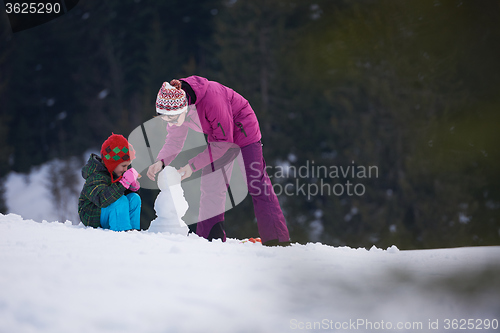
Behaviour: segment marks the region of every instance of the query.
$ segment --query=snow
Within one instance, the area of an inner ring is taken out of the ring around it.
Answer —
[[[44,180],[49,170],[49,166],[45,165],[42,167],[36,168],[28,175],[12,172],[8,174],[6,182],[6,193],[5,198],[8,212],[20,214],[21,213],[28,218],[39,220],[45,219],[55,221],[59,218],[53,212],[46,214],[40,213],[46,210],[40,209],[50,204],[51,200],[49,190]],[[25,204],[29,202],[33,204]]]
[[[155,201],[154,206],[155,212],[158,217],[152,221],[148,231],[153,232],[168,232],[186,235],[188,232],[188,227],[182,219],[189,207],[188,203],[184,196],[184,192],[181,185],[181,176],[175,168],[167,165],[158,175],[158,179],[157,184],[160,191]]]
[[[32,219],[38,221],[63,221],[70,220],[77,224],[79,223],[78,211],[78,200],[81,189],[83,188],[84,180],[81,175],[81,170],[88,157],[92,151],[87,151],[84,156],[84,159],[73,158],[68,160],[62,160],[54,159],[40,166],[33,167],[28,175],[14,172],[10,172],[7,176],[5,182],[5,193],[4,197],[7,208],[7,212],[21,215],[25,218]],[[56,193],[53,189],[57,189]]]
[[[446,320],[463,319],[499,320],[500,306],[500,247],[486,247],[401,251],[394,245],[386,250],[373,247],[369,249],[337,248],[316,243],[279,248],[267,248],[260,244],[230,239],[225,243],[215,241],[211,243],[194,235],[188,236],[143,231],[119,232],[85,227],[81,224],[37,222],[14,214],[0,215],[0,332],[76,332],[292,332],[296,331],[365,332],[384,331],[390,324],[394,332],[430,331],[428,326],[438,324],[438,332],[452,332],[446,326]]]
[[[79,173],[90,152],[80,161],[54,161],[32,170],[28,176],[11,172],[6,179],[6,199],[9,215],[0,215],[0,332],[283,332],[306,331],[365,332],[384,331],[390,324],[395,332],[431,331],[452,332],[451,320],[469,319],[499,321],[500,315],[500,247],[486,247],[401,251],[395,245],[383,250],[367,244],[369,249],[337,248],[316,243],[280,248],[266,248],[259,244],[230,239],[225,243],[215,241],[211,243],[197,237],[144,231],[122,232],[88,228],[79,223],[76,213],[78,195],[84,182]],[[182,198],[182,189],[172,177],[179,175],[166,168],[159,188],[168,186],[170,192],[175,192],[176,217],[181,218],[187,204]],[[49,187],[63,178],[55,177],[65,170],[72,170],[77,183],[70,188],[62,182],[55,184],[63,189],[56,198]],[[318,211],[317,232],[326,223]],[[498,331],[484,325],[482,331]],[[68,221],[64,223],[49,223],[45,221]]]

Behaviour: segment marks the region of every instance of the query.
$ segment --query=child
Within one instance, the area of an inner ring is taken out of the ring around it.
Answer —
[[[170,164],[181,151],[189,129],[207,134],[208,146],[206,150],[190,160],[188,164],[178,170],[182,175],[182,180],[191,176],[194,171],[202,170],[200,208],[196,234],[209,240],[218,239],[226,240],[226,235],[223,227],[227,179],[223,182],[210,175],[214,170],[219,158],[223,160],[229,147],[238,146],[241,150],[247,180],[248,190],[252,198],[258,229],[264,246],[286,246],[290,244],[289,232],[278,200],[266,171],[262,149],[261,134],[257,117],[246,99],[233,90],[218,83],[199,76],[192,76],[187,78],[164,83],[160,89],[156,102],[156,112],[168,125],[165,143],[157,158],[157,162],[149,167],[147,175],[152,181],[162,167]],[[224,177],[230,178],[231,166],[223,166]]]
[[[137,180],[139,175],[135,169],[129,167],[135,156],[135,150],[122,135],[112,134],[103,144],[101,148],[101,158],[93,153],[82,170],[82,176],[86,180],[79,199],[78,210],[80,218],[84,225],[96,228],[100,227],[117,231],[140,230],[140,220],[141,200],[139,195],[135,192],[141,187]]]

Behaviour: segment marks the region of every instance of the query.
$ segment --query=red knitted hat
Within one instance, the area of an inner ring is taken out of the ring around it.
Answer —
[[[121,177],[115,180],[113,178],[113,172],[118,165],[124,162],[133,160],[135,157],[135,152],[132,145],[128,142],[126,138],[121,135],[113,134],[102,144],[101,151],[101,156],[104,164],[111,175],[112,183],[117,182]]]
[[[160,114],[171,115],[176,115],[181,113],[185,111],[188,104],[184,90],[173,87],[168,82],[164,82],[158,93],[156,103],[156,112]]]

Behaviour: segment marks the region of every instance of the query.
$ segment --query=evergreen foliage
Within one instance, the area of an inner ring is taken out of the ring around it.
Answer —
[[[195,74],[205,76],[235,89],[249,100],[259,119],[263,135],[264,153],[294,241],[319,241],[334,245],[421,248],[500,244],[500,158],[499,139],[500,5],[494,1],[452,0],[395,1],[347,0],[289,1],[281,0],[125,1],[112,0],[101,2],[80,2],[74,9],[52,22],[12,35],[3,21],[0,37],[0,179],[12,170],[22,172],[51,159],[76,156],[91,148],[98,149],[111,132],[126,135],[153,115],[156,94],[163,81]],[[226,213],[226,225],[229,237],[257,236],[250,197],[238,207]],[[158,192],[144,193],[143,226],[154,218],[153,203]],[[362,184],[363,195],[348,195],[346,183]],[[349,167],[357,173],[334,177],[331,170]],[[356,172],[376,166],[377,176],[364,177]],[[307,166],[307,176],[285,173]],[[329,170],[327,174],[311,175],[321,165]],[[323,189],[323,193],[308,196],[307,190]],[[295,195],[285,195],[284,188]]]

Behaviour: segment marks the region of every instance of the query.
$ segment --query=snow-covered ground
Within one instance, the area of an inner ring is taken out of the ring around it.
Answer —
[[[86,332],[253,332],[418,332],[459,332],[461,327],[469,327],[468,331],[497,332],[500,318],[500,247],[489,247],[404,251],[399,251],[395,246],[386,250],[339,248],[319,244],[295,245],[285,248],[266,248],[259,244],[230,239],[226,243],[216,242],[210,243],[195,236],[183,236],[142,231],[124,232],[87,228],[80,224],[37,222],[12,214],[0,216],[0,333],[30,332],[71,333]]]

